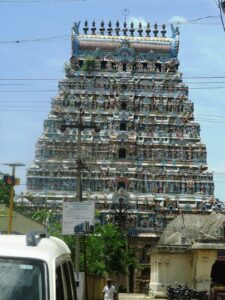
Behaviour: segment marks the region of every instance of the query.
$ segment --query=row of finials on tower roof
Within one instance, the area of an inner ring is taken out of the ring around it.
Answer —
[[[150,37],[151,30],[154,37],[158,37],[159,30],[158,28],[158,24],[154,23],[153,31],[150,27],[150,23],[149,22],[144,26],[143,26],[141,22],[139,22],[138,28],[135,28],[135,26],[133,22],[130,23],[130,27],[128,29],[127,24],[125,20],[121,29],[119,21],[116,22],[116,26],[113,30],[112,26],[112,22],[110,20],[106,29],[105,24],[103,20],[100,24],[99,31],[100,35],[104,35],[106,30],[109,36],[112,36],[112,33],[115,32],[115,35],[118,36],[120,35],[120,32],[122,32],[122,35],[126,36],[130,33],[130,36],[135,36],[135,32],[137,32],[140,37],[142,37],[145,31],[146,37]],[[93,35],[95,35],[97,30],[95,21],[93,21],[90,28],[92,36]],[[161,27],[161,36],[165,38],[166,36],[166,32],[167,32],[165,24],[164,23]],[[89,28],[87,19],[84,23],[84,27],[83,28],[84,34],[88,34]],[[76,33],[78,24],[77,24],[76,22],[73,28]],[[144,30],[143,27],[145,28]]]

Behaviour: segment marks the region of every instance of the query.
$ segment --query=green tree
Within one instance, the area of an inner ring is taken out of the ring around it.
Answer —
[[[97,276],[101,276],[113,273],[118,273],[125,274],[127,267],[131,265],[135,265],[135,259],[133,251],[127,247],[126,237],[122,231],[117,227],[111,224],[109,224],[102,226],[100,225],[96,226],[95,234],[86,235],[85,238],[80,237],[80,270],[84,272],[84,244],[86,248],[86,255],[87,273]],[[62,227],[60,223],[51,221],[49,217],[48,231],[50,235],[55,236],[63,240],[67,244],[71,251],[73,260],[75,256],[75,236],[71,235],[62,235]],[[38,212],[33,215],[38,217],[38,221],[40,217],[44,217],[43,220],[45,220],[45,212]]]
[[[45,224],[43,223],[47,224],[52,216],[52,211],[48,209],[40,209],[42,210],[37,210],[37,211],[33,213],[32,218],[32,219],[36,221]]]
[[[126,238],[123,232],[116,227],[110,224],[103,226],[98,226],[94,235],[89,235],[86,240],[86,250],[87,268],[89,273],[94,275],[101,276],[105,274],[105,273],[110,274],[114,272],[124,274],[126,273],[127,266],[135,264],[135,260],[134,255],[131,249],[127,249]],[[81,269],[84,262],[83,251],[81,254]]]
[[[10,186],[6,185],[3,180],[0,180],[0,203],[2,203],[8,205],[9,205],[10,191]]]

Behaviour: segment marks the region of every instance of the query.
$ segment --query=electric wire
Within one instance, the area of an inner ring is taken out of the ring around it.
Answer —
[[[4,41],[0,41],[0,45],[3,44],[16,44],[23,43],[42,42],[54,42],[62,40],[63,41],[67,40],[71,38],[71,35],[61,35],[57,36],[53,36],[44,38],[45,37],[40,38],[30,39],[21,39]],[[69,2],[82,1],[86,1],[84,0],[22,0],[18,1],[10,0],[8,1],[4,0],[0,0],[0,3],[5,3],[32,2]],[[200,21],[204,19],[215,18],[220,18],[220,16],[204,16],[206,17],[202,17],[191,20],[184,21],[180,21],[169,23],[167,23],[167,25],[174,24],[180,25],[185,24],[196,24],[195,22],[196,22]],[[204,25],[207,25],[211,24],[212,25],[220,25],[220,23],[215,23],[213,24],[211,23],[210,23]],[[198,26],[199,25],[203,25],[202,23],[197,23]],[[137,27],[133,27],[137,30],[139,28]],[[144,29],[147,26],[143,26]]]
[[[224,79],[225,77],[225,76],[189,76],[185,77],[184,75],[183,79]]]
[[[46,103],[46,106],[32,106],[28,107],[22,106],[14,106],[2,107],[0,111],[0,115],[2,112],[3,114],[6,112],[24,112],[22,113],[31,112],[46,112],[46,107],[49,107],[50,103]],[[225,120],[221,120],[209,119],[202,117],[195,117],[194,121],[197,122],[201,123],[216,124],[225,124]]]
[[[42,38],[29,39],[19,40],[0,41],[0,44],[15,44],[24,43],[41,42],[58,42],[62,40],[69,40],[71,36],[69,35],[58,35],[60,36],[45,37],[47,38],[42,37]]]
[[[0,77],[0,81],[55,81],[64,80],[61,78],[32,78],[28,77],[14,78]],[[225,76],[184,76],[183,79],[225,79]],[[67,79],[68,81],[72,81],[73,80]]]
[[[0,0],[0,3],[18,3],[16,4],[23,3],[61,3],[72,2],[87,1],[85,0]]]
[[[196,82],[187,82],[183,83],[186,85],[193,84],[225,84],[225,81],[198,81]],[[4,86],[8,85],[6,86],[21,85],[31,85],[27,83],[0,83],[0,86]],[[29,79],[31,80],[29,81],[38,81],[42,80],[42,81],[46,79]],[[47,79],[45,80],[48,81],[57,81],[57,79]],[[15,79],[16,81],[21,80],[19,79]],[[69,80],[67,81],[71,82],[71,80]],[[22,78],[21,81],[23,80]]]
[[[200,17],[198,18],[185,21],[179,21],[179,20],[171,23],[179,25],[193,23],[206,19],[216,18],[220,18],[220,16],[203,16],[205,17]],[[200,24],[202,23],[197,23]],[[211,24],[210,22],[209,24]]]
[[[0,93],[29,93],[44,92],[57,92],[57,90],[53,90],[45,89],[47,90],[43,89],[39,89],[41,90],[0,90]]]
[[[39,90],[32,89],[34,90],[0,90],[0,93],[31,93],[48,92],[56,92],[59,90],[53,89],[37,89]],[[217,87],[195,87],[197,88],[193,87],[194,88],[189,87],[189,90],[208,90],[221,89],[225,89],[225,85],[223,88],[223,86],[219,86]]]
[[[26,186],[26,183],[19,183],[21,184],[17,184],[16,186]],[[225,182],[221,181],[212,181],[215,183],[221,183],[225,184]]]

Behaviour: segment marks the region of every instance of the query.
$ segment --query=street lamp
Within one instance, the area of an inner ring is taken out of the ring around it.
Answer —
[[[9,209],[8,228],[8,234],[11,234],[12,232],[12,218],[13,206],[14,190],[14,185],[16,184],[15,179],[10,186],[10,190]],[[12,168],[12,178],[15,178],[15,173],[16,167],[23,166],[25,166],[25,164],[19,163],[5,163],[2,165],[6,165]]]

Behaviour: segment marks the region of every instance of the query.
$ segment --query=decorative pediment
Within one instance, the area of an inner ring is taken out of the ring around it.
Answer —
[[[123,45],[123,46],[119,48],[116,50],[119,60],[120,61],[124,63],[133,62],[134,58],[134,50],[127,45]]]
[[[120,114],[120,118],[125,119],[127,119],[129,114],[128,112],[122,111]]]
[[[113,61],[111,62],[115,61],[115,57],[110,53],[108,54],[104,57],[104,60],[111,61]]]
[[[153,50],[151,50],[147,55],[147,57],[146,55],[147,60],[151,60],[155,59],[156,55],[155,55]]]
[[[149,104],[153,101],[149,98],[146,98],[145,96],[143,103],[145,104]]]
[[[124,189],[120,189],[119,191],[114,193],[112,198],[112,202],[115,203],[119,203],[119,199],[123,198],[124,199],[124,203],[129,203],[130,201],[130,197],[129,193],[127,193]]]
[[[124,133],[122,133],[118,135],[118,139],[122,141],[124,141],[128,140],[128,135]]]
[[[137,56],[136,54],[135,60],[139,62],[144,61],[146,60],[144,56],[142,54],[138,54]]]

